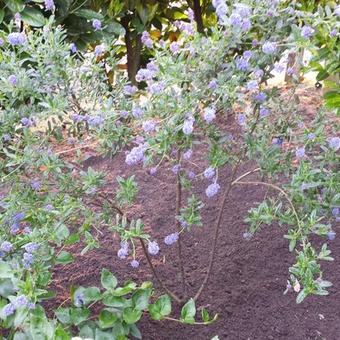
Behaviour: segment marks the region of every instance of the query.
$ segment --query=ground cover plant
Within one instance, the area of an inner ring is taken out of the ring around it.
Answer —
[[[234,187],[264,187],[267,191],[264,200],[250,209],[245,219],[249,227],[241,232],[245,242],[250,242],[259,229],[274,224],[281,226],[289,249],[296,257],[287,272],[287,294],[295,294],[297,304],[314,295],[327,295],[332,284],[322,270],[322,263],[332,260],[329,244],[336,236],[335,224],[340,218],[339,150],[340,142],[337,129],[338,83],[332,83],[332,91],[326,95],[327,107],[321,107],[312,119],[299,113],[297,88],[300,76],[293,67],[287,70],[295,81],[285,94],[267,84],[274,72],[285,72],[281,59],[293,51],[309,49],[317,55],[310,65],[319,71],[319,81],[338,72],[338,45],[339,7],[320,7],[317,13],[302,12],[294,1],[288,5],[279,1],[247,1],[233,5],[221,0],[213,0],[212,5],[219,23],[204,34],[195,33],[195,21],[174,23],[182,33],[177,41],[153,40],[147,31],[143,32],[142,43],[153,46],[153,58],[135,74],[136,85],[130,83],[122,72],[118,72],[115,43],[106,37],[86,53],[79,53],[73,44],[68,44],[63,27],[55,27],[53,14],[41,30],[23,29],[14,19],[1,33],[0,160],[1,186],[0,219],[0,323],[4,339],[68,339],[74,336],[97,339],[142,338],[136,323],[143,317],[197,326],[212,324],[218,317],[212,304],[208,309],[197,305],[216,274],[214,267],[220,235],[229,229],[222,221]],[[175,181],[175,215],[166,217],[172,220],[173,230],[162,239],[156,239],[146,222],[130,213],[138,203],[139,184],[134,175],[117,176],[110,195],[103,189],[110,185],[105,172],[83,167],[82,147],[72,145],[94,140],[99,153],[113,157],[124,152],[124,161],[133,171],[143,167],[149,175],[156,177],[163,171],[170,171]],[[142,253],[155,279],[138,284],[130,280],[118,284],[115,274],[101,267],[100,286],[71,286],[69,298],[46,313],[45,307],[55,294],[50,288],[55,265],[67,266],[75,260],[68,247],[78,243],[83,245],[81,256],[100,248],[100,234],[106,228],[119,237],[120,247],[114,250],[114,261],[123,261],[135,271],[140,265]],[[184,239],[197,228],[205,228],[213,236],[203,279],[193,294],[189,287],[183,252]],[[158,273],[155,262],[164,248],[173,249],[179,262],[172,277],[180,282],[170,287]],[[212,201],[216,202],[217,209],[210,226],[203,223],[202,209]],[[77,156],[73,160],[64,156],[69,151],[57,150],[54,146],[65,139]],[[227,165],[230,172],[228,179],[221,178],[222,171]],[[197,181],[205,181],[205,190],[197,192]],[[93,28],[100,31],[101,21],[93,21]],[[317,52],[320,45],[325,47],[325,54]],[[248,165],[247,171],[240,173],[244,164]],[[331,55],[326,64],[319,62]]]

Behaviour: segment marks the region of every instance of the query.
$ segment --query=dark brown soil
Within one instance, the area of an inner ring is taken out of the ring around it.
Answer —
[[[183,325],[173,322],[155,322],[146,317],[138,325],[145,340],[173,340],[210,339],[217,334],[221,340],[254,340],[277,339],[296,340],[319,339],[336,340],[340,339],[340,237],[335,238],[330,244],[335,262],[323,264],[324,278],[333,282],[334,286],[330,290],[330,295],[325,297],[309,296],[300,306],[295,303],[295,292],[283,296],[288,276],[288,269],[294,260],[294,255],[288,252],[288,242],[282,237],[287,231],[277,226],[265,226],[249,241],[244,240],[242,235],[246,228],[244,221],[247,210],[263,199],[265,192],[264,188],[243,186],[234,188],[223,214],[222,227],[218,242],[218,249],[212,277],[197,305],[206,307],[213,313],[219,313],[219,318],[214,324],[207,326],[195,326]],[[129,168],[124,163],[124,152],[111,159],[92,157],[87,160],[85,165],[108,172],[109,183],[106,188],[106,192],[113,192],[116,187],[115,179],[117,175],[126,176],[135,174],[139,185],[138,204],[129,214],[135,217],[142,217],[148,227],[152,229],[152,234],[161,246],[161,254],[153,258],[156,269],[169,287],[179,292],[180,287],[178,264],[176,254],[176,245],[170,247],[163,245],[163,238],[168,234],[175,231],[175,178],[169,169],[161,169],[157,176],[152,176],[139,167]],[[100,272],[103,267],[112,271],[120,281],[131,278],[139,282],[153,279],[142,253],[137,253],[141,264],[138,269],[132,269],[128,261],[118,259],[116,255],[119,242],[118,237],[103,228],[101,238],[101,248],[90,252],[82,256],[76,255],[77,261],[70,265],[56,268],[53,277],[53,286],[58,290],[57,305],[66,299],[71,285],[79,285],[88,286],[99,282]],[[212,230],[221,194],[217,199],[209,201],[204,197],[204,191],[207,185],[207,181],[197,180],[196,191],[206,204],[203,210],[204,228],[194,228],[184,236],[184,260],[189,289],[189,293],[194,294],[204,277],[213,236]],[[230,174],[230,169],[226,168],[220,174],[219,179],[222,189]],[[245,164],[239,174],[251,170],[252,164]],[[79,254],[79,247],[74,245],[73,252]]]

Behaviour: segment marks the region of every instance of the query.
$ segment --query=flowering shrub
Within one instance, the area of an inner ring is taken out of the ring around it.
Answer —
[[[177,322],[193,324],[208,324],[216,319],[202,309],[201,321],[196,321],[196,303],[213,273],[213,266],[223,211],[235,185],[267,186],[268,192],[264,201],[250,210],[246,220],[250,227],[242,234],[247,242],[261,226],[276,222],[285,228],[290,251],[296,252],[296,261],[289,269],[287,291],[296,291],[298,303],[310,294],[325,295],[331,283],[323,279],[321,262],[332,260],[327,243],[315,246],[313,235],[333,240],[336,235],[333,225],[339,218],[340,197],[337,164],[339,159],[340,139],[335,133],[331,113],[322,108],[313,120],[299,114],[294,86],[285,95],[266,85],[274,70],[283,72],[281,56],[299,47],[313,47],[318,30],[309,16],[310,23],[298,26],[297,21],[305,16],[290,6],[280,5],[279,1],[247,1],[230,7],[222,0],[213,0],[220,25],[212,28],[210,37],[196,34],[186,25],[176,25],[185,31],[180,40],[171,43],[153,42],[155,57],[135,75],[140,88],[129,83],[115,71],[112,84],[107,81],[116,63],[111,56],[110,41],[104,41],[87,54],[80,56],[73,45],[66,44],[63,29],[51,29],[52,18],[41,32],[15,32],[12,23],[6,32],[0,32],[3,43],[1,47],[0,150],[3,197],[0,202],[0,324],[7,338],[45,338],[68,339],[73,335],[97,339],[108,338],[126,339],[129,335],[141,338],[136,324],[145,313],[155,320],[167,319]],[[131,167],[144,166],[154,177],[169,164],[176,181],[176,207],[173,231],[159,241],[145,231],[143,220],[127,218],[127,210],[135,201],[139,186],[134,177],[117,177],[118,190],[113,198],[102,191],[106,175],[89,168],[85,171],[75,162],[68,162],[54,149],[53,138],[81,138],[83,134],[98,139],[103,152],[112,154],[128,146],[124,162]],[[101,287],[79,287],[71,291],[70,305],[56,308],[53,319],[46,316],[42,301],[52,296],[48,289],[53,266],[57,264],[67,265],[73,261],[73,255],[65,250],[66,246],[82,241],[85,245],[82,254],[99,247],[98,226],[107,226],[122,239],[116,256],[134,269],[140,266],[135,248],[141,248],[159,286],[167,294],[157,297],[149,281],[138,286],[129,280],[120,288],[114,275],[103,268],[101,276]],[[207,200],[219,202],[217,215],[213,228],[214,238],[206,275],[193,297],[188,296],[182,257],[182,239],[194,228],[203,227],[201,210]],[[171,291],[159,277],[151,259],[160,255],[162,248],[178,246],[182,291]],[[182,305],[180,318],[170,317],[172,300]],[[220,179],[221,168],[228,165],[232,174],[224,186]],[[198,178],[204,179],[207,189],[199,195],[194,189]],[[245,162],[253,163],[253,170],[240,174],[240,165]],[[100,31],[101,23],[93,20],[93,28]],[[231,126],[225,123],[226,117],[236,122]],[[148,45],[149,35],[143,34],[143,42]],[[336,14],[330,12],[327,17],[333,22]],[[200,160],[204,166],[195,166],[193,160]],[[93,211],[98,204],[101,211]]]

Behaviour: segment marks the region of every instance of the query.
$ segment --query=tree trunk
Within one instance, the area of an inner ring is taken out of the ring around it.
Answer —
[[[125,30],[125,36],[124,34],[125,43],[127,51],[127,67],[128,77],[132,84],[136,84],[136,80],[135,78],[137,73],[140,66],[141,58],[141,52],[142,48],[141,35],[137,35],[135,41],[135,45],[131,34],[129,26],[130,19],[127,16],[122,18],[121,23]]]
[[[195,20],[197,24],[197,30],[199,33],[203,33],[204,31],[204,27],[202,17],[202,10],[200,2],[200,0],[193,0],[193,8]]]

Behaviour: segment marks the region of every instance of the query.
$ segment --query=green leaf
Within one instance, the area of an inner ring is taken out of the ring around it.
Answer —
[[[15,292],[15,288],[13,285],[12,280],[7,278],[8,279],[0,279],[0,296],[5,297],[5,298],[14,293]]]
[[[109,311],[105,309],[100,312],[98,320],[99,320],[99,326],[101,329],[105,329],[113,327],[116,322],[117,322],[118,318],[118,316]]]
[[[202,318],[203,321],[205,322],[209,322],[209,318],[210,319],[208,311],[204,308],[203,308],[201,312]]]
[[[5,278],[13,278],[14,276],[11,266],[7,263],[2,261],[0,263],[0,279]]]
[[[128,282],[124,287],[119,287],[112,292],[115,296],[122,296],[127,294],[131,292],[136,289],[136,284],[132,282]]]
[[[305,289],[302,289],[297,296],[296,301],[297,304],[299,304],[304,300],[307,295]]]
[[[181,319],[184,323],[188,323],[191,324],[195,322],[196,309],[194,300],[192,299],[191,299],[182,307],[181,314]]]
[[[58,320],[62,323],[68,325],[66,324],[71,324],[71,321],[70,308],[58,308],[55,312],[55,314]]]
[[[117,280],[116,278],[111,272],[104,268],[101,273],[101,283],[104,288],[108,290],[114,290],[117,285]]]
[[[90,314],[90,312],[88,309],[82,308],[73,308],[70,310],[71,322],[72,324],[76,325],[76,326],[80,324],[88,318]]]
[[[169,296],[167,295],[163,295],[158,298],[158,299],[153,305],[149,305],[149,312],[152,319],[156,320],[160,320],[171,313],[171,301]]]
[[[133,294],[132,299],[135,309],[142,310],[146,310],[148,307],[149,303],[149,299],[151,295],[152,291],[151,289],[145,289],[143,290],[141,289],[139,290]]]
[[[108,294],[104,293],[102,303],[107,306],[119,308],[126,307],[127,300],[126,300],[122,297],[115,296],[111,294]]]
[[[21,12],[25,7],[25,5],[23,1],[19,0],[7,0],[6,3],[7,7],[14,13]]]
[[[0,9],[0,24],[1,24],[4,18],[5,13],[4,9]]]
[[[142,311],[134,309],[135,308],[125,308],[123,312],[123,317],[124,321],[128,324],[133,324],[137,322],[141,317],[142,315]]]
[[[73,14],[77,15],[76,16],[84,18],[88,20],[96,19],[100,20],[104,20],[104,19],[103,15],[99,13],[92,10],[86,9],[80,9],[73,13]]]
[[[40,27],[44,26],[46,20],[45,19],[42,13],[38,10],[34,8],[30,7],[27,7],[20,13],[23,21],[27,24],[34,27]]]
[[[65,265],[70,263],[73,262],[74,258],[73,258],[72,254],[66,251],[61,251],[61,253],[57,256],[56,261],[57,264],[61,264]]]
[[[98,328],[96,328],[95,333],[95,340],[109,340],[116,339],[113,336],[112,332],[107,331],[103,331]]]
[[[134,337],[138,339],[142,339],[142,335],[140,331],[136,325],[135,324],[131,324],[130,327],[130,334]]]
[[[84,294],[84,297],[85,303],[94,302],[92,301],[97,301],[101,298],[101,294],[99,288],[97,287],[88,287],[90,288],[85,288],[82,293]]]

